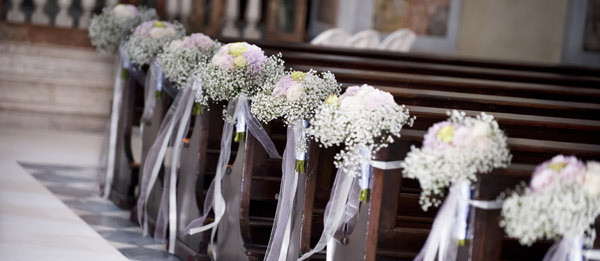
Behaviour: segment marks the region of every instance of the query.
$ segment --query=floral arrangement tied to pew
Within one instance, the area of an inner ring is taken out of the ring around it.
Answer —
[[[295,144],[296,155],[295,170],[302,173],[305,173],[305,161],[304,157],[307,149],[305,130],[307,126],[307,120],[312,119],[318,106],[322,104],[329,96],[339,94],[340,88],[333,74],[329,72],[318,74],[311,69],[309,72],[294,71],[285,73],[273,84],[266,84],[255,96],[251,105],[251,112],[261,121],[267,123],[277,118],[282,118],[285,124],[293,128],[296,139]]]
[[[157,15],[155,9],[142,7],[138,8],[129,4],[118,4],[113,7],[105,7],[100,14],[93,16],[89,28],[89,36],[92,44],[100,54],[107,55],[113,54],[119,45],[129,37],[140,23],[151,20],[156,19]]]
[[[293,251],[300,249],[300,240],[292,236],[299,228],[299,224],[292,224],[293,216],[301,214],[294,210],[298,207],[295,198],[304,198],[304,190],[298,190],[298,184],[306,178],[306,162],[308,146],[306,134],[309,119],[312,119],[318,107],[329,97],[339,95],[340,87],[332,73],[328,72],[320,73],[311,70],[307,72],[295,71],[289,71],[279,76],[274,82],[263,85],[261,90],[256,94],[251,104],[251,112],[258,119],[266,123],[278,118],[282,118],[284,123],[287,127],[287,140],[282,162],[282,176],[276,213],[271,235],[265,255],[265,260],[279,260],[297,257],[299,253]]]
[[[173,40],[181,38],[185,35],[185,28],[178,22],[170,22],[154,20],[147,21],[137,26],[134,32],[130,37],[125,47],[126,52],[134,65],[141,66],[146,65],[150,63],[151,59],[163,51],[165,44]]]
[[[140,190],[137,206],[138,220],[143,225],[144,233],[148,233],[146,205],[163,164],[166,169],[164,173],[162,194],[155,228],[154,237],[161,240],[166,237],[168,228],[169,252],[174,253],[174,249],[177,232],[183,229],[172,224],[178,224],[178,220],[189,218],[190,213],[183,214],[178,217],[177,207],[177,185],[181,169],[177,166],[180,159],[184,136],[187,132],[189,123],[193,115],[201,115],[203,106],[208,102],[203,93],[201,80],[192,75],[199,63],[206,63],[212,56],[221,44],[205,35],[198,33],[165,43],[163,52],[159,53],[156,61],[151,64],[149,73],[147,74],[145,87],[149,90],[156,90],[157,96],[150,95],[154,93],[148,90],[142,120],[142,131],[147,118],[151,118],[155,101],[161,98],[161,87],[163,80],[163,73],[170,81],[175,82],[175,87],[178,91],[169,110],[164,117],[154,141],[145,159],[142,175]],[[183,194],[183,202],[196,202],[194,195]],[[172,153],[167,156],[167,147],[172,147]],[[195,215],[190,218],[198,217]]]
[[[201,33],[194,33],[179,39],[173,40],[165,45],[162,52],[157,56],[158,63],[162,69],[166,78],[171,82],[175,83],[175,87],[181,89],[192,83],[193,79],[193,73],[200,64],[208,62],[221,47],[220,43]],[[205,106],[207,103],[207,99],[197,95]]]
[[[213,102],[228,101],[227,107],[223,111],[224,124],[221,140],[221,148],[215,176],[209,187],[205,200],[203,215],[189,223],[185,230],[191,235],[212,229],[210,240],[209,251],[213,259],[234,260],[246,258],[239,225],[239,217],[240,191],[238,186],[242,178],[243,163],[246,146],[242,143],[238,148],[238,156],[231,167],[227,166],[231,155],[231,148],[232,140],[239,142],[246,142],[246,130],[250,131],[255,139],[261,144],[271,158],[281,158],[270,138],[256,117],[251,113],[250,102],[264,85],[271,84],[284,73],[284,64],[280,54],[267,57],[258,46],[242,42],[224,44],[208,62],[200,64],[193,74],[202,81],[204,95]],[[214,221],[208,224],[203,224],[211,209],[214,213]],[[231,251],[223,249],[226,244],[236,251]],[[215,244],[214,239],[218,231],[219,239]],[[235,124],[235,138],[232,139],[234,128]],[[227,169],[227,176],[223,175]]]
[[[447,121],[439,122],[430,127],[424,137],[422,148],[412,147],[402,164],[404,177],[418,179],[422,190],[420,198],[420,204],[425,211],[432,206],[439,206],[447,188],[449,188],[449,193],[437,214],[426,242],[415,260],[423,260],[430,261],[435,259],[436,255],[441,259],[455,260],[457,252],[457,247],[466,243],[468,206],[474,201],[470,199],[471,184],[477,180],[477,174],[489,173],[494,169],[507,167],[511,159],[511,155],[507,147],[507,138],[500,129],[493,116],[482,113],[476,117],[467,117],[464,112],[453,111],[448,113],[450,117]],[[496,204],[487,202],[482,204]]]
[[[529,246],[539,240],[550,240],[557,241],[546,254],[544,261],[583,260],[584,253],[591,253],[591,251],[584,251],[582,246],[589,247],[593,245],[596,234],[594,228],[595,219],[600,215],[600,162],[590,161],[585,164],[574,156],[557,155],[550,160],[538,165],[533,173],[529,186],[522,184],[510,193],[500,196],[504,201],[501,213],[502,218],[500,223],[509,237],[518,239],[521,244]]]
[[[344,145],[342,150],[335,155],[335,165],[338,169],[328,204],[324,216],[324,227],[322,235],[314,248],[299,259],[304,260],[327,246],[328,251],[334,251],[335,245],[334,235],[341,228],[345,227],[358,213],[360,202],[367,202],[369,198],[372,174],[373,158],[376,152],[394,141],[395,137],[400,137],[400,133],[404,125],[411,126],[415,118],[410,116],[408,109],[397,104],[391,94],[365,84],[361,86],[350,86],[341,96],[331,95],[317,110],[307,129],[307,134],[315,139],[321,146],[328,147]]]

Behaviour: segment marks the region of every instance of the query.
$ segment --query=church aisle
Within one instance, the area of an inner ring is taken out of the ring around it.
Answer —
[[[73,211],[121,253],[131,260],[157,261],[166,260],[179,260],[174,256],[170,255],[165,250],[166,246],[157,242],[150,237],[143,237],[141,228],[130,221],[130,211],[119,209],[110,201],[98,196],[96,189],[96,168],[61,165],[26,163],[20,163],[31,175],[39,181]]]
[[[0,209],[0,260],[177,260],[174,256],[168,255],[163,244],[159,244],[149,237],[142,237],[141,229],[129,221],[129,212],[119,209],[110,202],[99,197],[96,188],[97,167],[102,134],[87,132],[37,130],[0,128]],[[136,136],[133,142],[138,143]]]
[[[0,227],[0,260],[7,260],[128,260],[41,184],[25,171],[14,161],[0,160],[0,167]]]

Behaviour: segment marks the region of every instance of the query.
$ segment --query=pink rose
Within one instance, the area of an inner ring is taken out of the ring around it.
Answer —
[[[291,77],[287,76],[283,77],[277,82],[275,87],[272,93],[272,96],[277,97],[282,97],[280,98],[286,97],[288,90],[295,82]]]
[[[208,49],[213,46],[213,42],[211,38],[201,33],[195,33],[188,36],[186,36],[183,41],[183,47],[186,48],[190,48],[195,47],[202,51]]]
[[[230,69],[228,70],[233,70],[234,68],[233,57],[229,55],[215,55],[213,58],[211,63],[223,68]]]
[[[533,174],[530,186],[535,190],[542,189],[550,185],[555,181],[566,182],[574,182],[583,183],[585,179],[586,168],[583,162],[573,156],[558,155],[549,160],[537,166]],[[547,177],[552,174],[552,178]]]
[[[396,105],[396,104],[393,97],[390,93],[382,91],[377,89],[373,89],[373,90],[365,94],[363,98],[364,105],[367,110],[376,110],[381,106],[387,105],[390,106]]]

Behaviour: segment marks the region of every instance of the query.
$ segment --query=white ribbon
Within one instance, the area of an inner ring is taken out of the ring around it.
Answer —
[[[123,89],[123,70],[129,70],[131,67],[131,63],[124,49],[125,41],[119,45],[119,54],[116,60],[117,66],[115,74],[113,101],[110,120],[109,141],[106,176],[103,197],[108,198],[110,194],[113,180],[114,178],[114,170],[116,153],[117,131],[118,124],[121,108]]]
[[[301,142],[306,142],[306,136],[304,130],[307,126],[307,121],[298,121],[289,126],[287,132],[287,141],[282,162],[282,177],[277,207],[275,215],[274,223],[264,259],[269,261],[286,260],[290,248],[292,229],[292,218],[294,215],[295,203],[295,199],[297,192],[299,174],[295,169],[296,164],[295,160],[305,160],[306,151],[297,151],[297,144]]]
[[[188,234],[192,235],[198,233],[211,229],[211,241],[210,245],[213,246],[214,238],[216,234],[218,226],[226,210],[226,203],[223,196],[221,183],[225,169],[230,157],[233,127],[233,123],[225,120],[221,141],[221,149],[215,177],[211,183],[212,193],[207,194],[206,200],[212,199],[211,202],[212,206],[205,207],[205,212],[202,217],[192,221],[186,228]],[[245,94],[240,94],[239,97],[229,102],[227,111],[228,115],[233,115],[232,121],[236,123],[236,132],[245,132],[245,125],[247,125],[248,129],[261,144],[271,158],[281,158],[278,153],[273,143],[258,120],[250,113],[249,100]],[[196,226],[203,224],[211,208],[212,208],[215,214],[215,218],[213,222],[199,227]],[[216,248],[212,249],[213,258],[217,258]]]
[[[148,221],[146,209],[146,205],[161,168],[165,155],[175,127],[183,118],[184,113],[191,113],[191,105],[193,105],[192,92],[191,88],[186,88],[178,94],[169,110],[164,118],[155,141],[149,151],[144,164],[142,175],[142,180],[140,188],[140,196],[137,203],[138,219],[144,230],[144,235],[148,235]],[[165,183],[170,182],[166,178]]]
[[[559,241],[552,245],[544,257],[543,261],[583,261],[583,256],[582,235],[576,236],[565,236]],[[586,252],[587,255],[591,252]]]
[[[183,143],[183,137],[189,128],[189,122],[194,102],[194,95],[190,94],[189,96],[184,97],[185,101],[179,104],[184,106],[182,117],[177,128],[177,133],[173,141],[173,150],[170,168],[170,172],[166,173],[165,178],[165,183],[163,187],[163,191],[157,220],[155,237],[160,238],[164,238],[166,229],[168,224],[169,230],[169,242],[168,249],[169,253],[174,254],[177,231],[177,184],[179,160]]]
[[[450,260],[455,260],[458,248],[456,232],[454,238],[452,231],[456,226],[457,221],[462,215],[458,206],[462,196],[462,189],[467,181],[455,182],[450,189],[450,192],[446,199],[440,208],[433,223],[432,228],[426,241],[423,247],[415,259],[419,261],[423,260],[428,261],[434,261],[437,253],[439,261]]]
[[[352,188],[354,178],[345,173],[342,169],[338,169],[336,176],[336,180],[332,189],[332,195],[330,199],[330,206],[325,212],[326,219],[324,222],[324,227],[322,235],[314,248],[300,257],[299,260],[303,260],[324,249],[332,239],[337,230],[342,224],[346,206],[346,202],[350,194]]]
[[[154,114],[154,110],[156,106],[156,92],[161,91],[163,86],[164,77],[162,69],[155,58],[153,58],[150,64],[150,67],[147,74],[144,87],[145,91],[145,95],[144,108],[142,115],[141,120],[140,132],[143,134],[145,126],[150,122]]]

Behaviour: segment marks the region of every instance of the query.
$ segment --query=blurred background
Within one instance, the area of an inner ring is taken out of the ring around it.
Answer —
[[[122,2],[155,7],[162,19],[183,21],[189,32],[200,32],[219,38],[223,37],[261,41],[282,41],[296,43],[307,43],[315,40],[316,36],[330,29],[342,30],[349,36],[365,31],[365,48],[370,48],[367,40],[382,42],[390,34],[400,29],[408,29],[415,34],[410,54],[527,63],[559,64],[592,67],[600,67],[600,0],[324,0],[318,1],[298,0],[131,0]],[[117,4],[118,0],[1,0],[0,39],[0,124],[4,126],[99,131],[104,129],[108,115],[112,88],[114,58],[97,56],[90,44],[87,29],[91,16],[100,12],[105,6]]]

